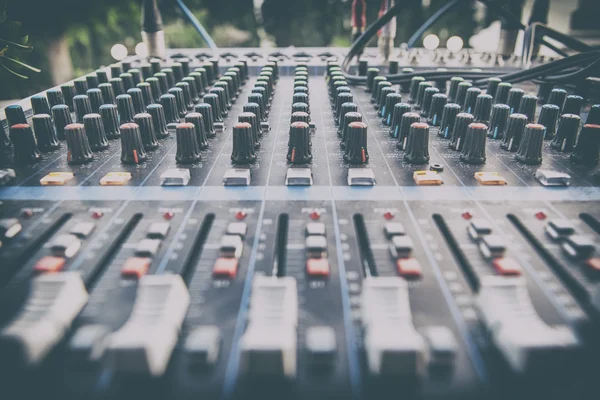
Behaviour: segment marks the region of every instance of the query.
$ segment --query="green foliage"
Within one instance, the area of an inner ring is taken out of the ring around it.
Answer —
[[[22,32],[21,22],[9,20],[6,8],[6,2],[0,2],[0,77],[4,75],[12,75],[24,79],[28,79],[28,75],[23,75],[28,72],[35,72],[39,74],[40,70],[27,64],[19,59],[19,54],[25,52],[31,52],[33,48],[27,45],[29,37]]]

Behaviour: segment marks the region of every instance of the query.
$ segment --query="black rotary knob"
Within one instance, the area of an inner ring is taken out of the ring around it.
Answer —
[[[121,124],[133,122],[135,114],[134,106],[133,105],[133,101],[130,95],[126,94],[121,95],[117,96],[117,105],[119,116],[119,120]]]
[[[137,68],[133,68],[129,70],[128,71],[128,72],[132,77],[134,85],[136,86],[140,83],[142,82],[142,76],[141,71]]]
[[[125,93],[125,87],[122,79],[117,77],[118,78],[113,78],[108,81],[111,85],[116,96],[117,96],[121,95]]]
[[[110,67],[111,74],[110,74],[112,78],[119,76],[123,71],[122,65],[118,64],[111,64]]]
[[[554,138],[556,131],[557,124],[560,113],[560,107],[554,104],[549,103],[542,106],[538,120],[538,124],[542,125],[546,128],[545,135],[545,140],[549,140]]]
[[[108,82],[108,76],[106,71],[104,70],[96,70],[95,73],[96,77],[97,76],[99,84],[106,83]]]
[[[195,101],[195,97],[197,97],[194,86],[190,85],[190,83],[182,81],[177,83],[176,88],[182,89],[184,99],[186,106],[186,110],[191,111],[194,105],[197,101]]]
[[[407,113],[411,112],[411,108],[410,104],[404,103],[399,103],[394,106],[392,116],[392,120],[390,126],[390,136],[394,138],[398,138],[400,127],[403,115]]]
[[[421,106],[421,115],[427,118],[429,115],[430,110],[433,99],[433,96],[439,93],[439,89],[438,89],[434,87],[430,87],[426,89],[425,89]]]
[[[372,67],[367,69],[367,87],[366,91],[370,93],[373,89],[373,86],[375,78],[376,77],[377,77],[379,73],[379,69],[377,68]]]
[[[91,103],[89,97],[86,95],[77,95],[73,97],[74,109],[76,116],[76,121],[79,123],[83,123],[83,117],[88,114],[92,113]]]
[[[578,140],[574,150],[570,157],[572,162],[588,167],[594,167],[598,164],[600,148],[600,125],[590,124],[585,124],[580,132]]]
[[[67,160],[69,164],[84,164],[93,160],[93,154],[85,131],[85,127],[83,124],[75,123],[66,126],[64,130],[68,148]]]
[[[215,84],[211,90],[214,93],[218,93],[213,89],[221,89],[223,94],[222,102],[225,103],[223,107],[227,110],[231,108],[234,100],[237,98],[237,91],[234,84],[231,79],[231,77],[224,76],[217,82]],[[265,94],[266,87],[261,86],[256,88],[262,91],[260,92]]]
[[[424,164],[428,162],[430,158],[429,153],[429,125],[422,122],[415,122],[410,126],[404,159],[411,164]]]
[[[163,72],[159,72],[159,73],[154,74],[154,76],[158,81],[159,86],[162,93],[167,93],[169,88],[170,88],[168,81],[167,75]],[[117,92],[117,89],[115,89],[115,92]],[[111,82],[112,84],[112,79]]]
[[[179,116],[178,108],[175,96],[171,94],[165,94],[160,97],[159,101],[163,108],[167,124],[173,123],[177,123],[180,121]]]
[[[538,99],[537,96],[529,95],[524,95],[521,100],[519,107],[519,113],[527,116],[529,123],[534,122],[537,104]]]
[[[420,114],[413,112],[409,112],[404,114],[401,120],[399,128],[398,137],[397,147],[403,150],[407,148],[407,144],[410,131],[411,127],[413,123],[420,122]]]
[[[445,138],[451,138],[453,129],[457,115],[461,112],[461,107],[455,103],[445,104],[443,111],[440,123],[440,128],[438,132],[438,136]]]
[[[175,80],[174,71],[170,68],[163,68],[160,72],[166,76],[167,84],[169,88],[173,87],[175,84]]]
[[[493,99],[491,95],[485,94],[481,94],[477,97],[474,112],[475,121],[486,124],[489,122],[491,110],[492,109]]]
[[[343,120],[340,125],[341,129],[341,140],[340,144],[342,148],[346,148],[348,141],[349,125],[354,122],[362,122],[363,120],[362,115],[357,112],[350,112],[345,115]]]
[[[158,147],[158,143],[152,117],[149,113],[141,113],[134,116],[134,123],[138,125],[139,127],[143,145],[145,150],[147,151],[156,149]]]
[[[55,127],[53,126],[51,117],[47,114],[37,114],[32,117],[32,123],[38,147],[43,153],[57,149],[60,145],[56,133]]]
[[[213,117],[212,108],[210,104],[204,103],[200,103],[195,106],[195,112],[202,114],[204,123],[205,130],[207,137],[211,138],[216,136],[216,132],[215,130]]]
[[[526,125],[524,133],[516,156],[516,160],[521,163],[531,165],[538,165],[542,163],[542,147],[546,129],[543,125],[530,123]]]
[[[389,126],[391,125],[392,121],[393,114],[396,104],[400,104],[402,101],[402,96],[398,93],[393,92],[387,95],[385,99],[384,105],[381,110],[380,116],[381,116],[384,123]]]
[[[246,164],[254,162],[256,159],[256,155],[252,131],[252,127],[249,123],[239,122],[233,126],[233,147],[231,159],[234,164]]]
[[[304,103],[293,103],[292,106],[292,113],[297,112],[304,112],[308,114],[309,113],[309,109],[308,104]]]
[[[65,101],[61,90],[59,89],[51,89],[46,92],[49,103],[52,108],[53,106],[61,104],[65,104]]]
[[[201,83],[201,78],[196,79],[196,77],[191,75],[186,77],[181,81],[187,83],[188,83],[190,91],[191,99],[194,104],[199,102],[200,100],[200,96],[202,88]]]
[[[101,90],[97,88],[92,88],[87,91],[87,95],[90,100],[90,102],[92,113],[99,113],[99,110],[100,106],[104,104],[104,99],[103,99]]]
[[[310,126],[304,122],[293,122],[290,126],[289,134],[287,160],[291,163],[296,164],[302,164],[309,163],[312,159],[310,132]]]
[[[261,116],[262,109],[258,103],[248,103],[243,106],[243,112],[251,112],[258,116],[259,122],[262,121]]]
[[[501,144],[501,147],[506,150],[513,152],[517,151],[519,147],[524,133],[525,127],[527,124],[527,116],[520,114],[511,114],[509,117],[507,128]]]
[[[59,140],[63,140],[66,138],[65,133],[65,126],[72,124],[72,120],[70,111],[69,107],[65,104],[60,104],[52,107],[52,117],[56,129],[56,133]]]
[[[197,141],[197,137],[195,125],[192,123],[181,123],[177,124],[176,131],[177,148],[176,155],[176,162],[180,164],[191,164],[200,161],[201,158],[199,145]]]
[[[74,85],[70,84],[64,84],[66,85],[61,85],[60,89],[61,89],[63,96],[66,105],[68,105],[70,109],[73,109],[73,98],[76,94],[76,91]]]
[[[187,105],[186,107],[183,91],[182,89],[174,87],[168,90],[168,93],[174,96],[175,97],[178,116],[180,120],[184,118],[186,113],[187,113]]]
[[[292,99],[292,103],[305,103],[310,105],[309,100],[309,95],[305,93],[294,93]],[[352,102],[353,100],[351,93],[350,96],[345,97],[343,102]],[[344,94],[343,92],[340,96]],[[338,100],[339,102],[339,97]]]
[[[524,92],[522,89],[518,88],[512,88],[509,92],[506,104],[508,104],[509,105],[511,114],[516,113],[518,112]]]
[[[242,112],[238,117],[238,122],[247,123],[251,125],[252,134],[254,142],[255,149],[259,147],[260,144],[259,139],[262,134],[261,128],[256,115],[254,113],[246,112]],[[294,117],[292,115],[292,120]]]
[[[467,94],[467,91],[472,88],[473,85],[469,82],[464,81],[466,82],[462,82],[458,84],[457,92],[455,102],[456,103],[460,105],[463,110]]]
[[[562,109],[562,114],[571,114],[580,115],[581,111],[584,101],[583,97],[576,95],[570,95],[566,97],[564,105]]]
[[[425,78],[420,76],[416,76],[412,78],[411,77],[411,81],[409,95],[409,102],[414,104],[417,100],[418,92],[420,83],[424,82]],[[385,79],[387,79],[385,77],[378,77],[374,79],[380,78]],[[375,80],[374,85],[377,84]],[[376,87],[374,86],[373,91]]]
[[[248,96],[248,103],[255,103],[259,105],[261,109],[260,117],[261,121],[266,121],[268,114],[268,106],[265,98],[262,94],[255,93]]]
[[[476,104],[478,96],[481,94],[481,89],[474,87],[470,87],[467,91],[466,93],[465,100],[463,104],[463,111],[472,114],[474,114]]]
[[[566,90],[557,88],[552,90],[548,98],[547,104],[550,104],[555,105],[559,107],[559,110],[562,110],[563,106],[564,106],[567,95],[567,94]]]
[[[133,87],[135,86],[134,80],[133,79],[133,75],[129,73],[124,73],[119,76],[123,82],[123,84],[125,91],[127,91]]]
[[[142,94],[143,103],[144,107],[148,107],[149,105],[154,103],[154,96],[153,98],[152,90],[150,84],[146,82],[143,82],[135,86],[141,90]]]
[[[294,93],[303,93],[308,94],[309,92],[309,90],[307,86],[295,86],[294,89]],[[348,87],[339,87],[338,89],[337,87],[337,92],[346,91],[350,91],[350,88]],[[340,89],[344,89],[342,90],[340,91]]]
[[[394,89],[390,86],[387,86],[380,89],[378,97],[376,100],[374,104],[374,109],[376,109],[379,116],[381,116],[381,114],[382,110],[385,105],[385,101],[386,97],[390,94],[395,93]]]
[[[447,104],[447,96],[442,93],[438,93],[433,95],[430,108],[429,109],[428,118],[428,122],[433,126],[440,126],[442,119],[443,114],[445,107]]]
[[[74,80],[74,84],[76,91],[77,94],[86,94],[86,93],[89,88],[87,80],[84,78],[81,78]]]
[[[502,81],[500,78],[496,77],[492,77],[488,79],[488,83],[486,93],[487,94],[494,98],[497,92],[498,87],[499,85]]]
[[[461,151],[463,150],[464,141],[469,125],[474,122],[474,115],[467,113],[459,113],[456,117],[454,125],[452,131],[452,135],[451,140],[448,147],[454,150]]]
[[[154,77],[150,77],[145,80],[145,82],[149,84],[152,93],[152,97],[156,100],[158,100],[163,93],[158,79]]]
[[[486,161],[486,143],[488,128],[485,124],[476,122],[469,125],[465,136],[463,148],[459,159],[465,163],[477,165],[484,164]]]
[[[342,111],[342,105],[346,103],[353,103],[353,97],[351,93],[341,93],[336,100],[334,112],[334,122],[339,123]]]
[[[212,93],[208,93],[210,94],[205,95],[203,99],[204,102],[210,105],[213,112],[213,118],[215,122],[223,122],[223,116],[224,116],[219,99],[218,95]]]
[[[221,111],[223,118],[225,118],[228,114],[228,110],[231,104],[226,90],[222,87],[216,87],[216,86],[209,90],[209,94],[216,95]]]
[[[600,104],[596,104],[591,107],[587,117],[585,123],[588,124],[600,125]]]
[[[421,82],[419,85],[417,92],[417,96],[415,104],[415,108],[420,109],[422,109],[424,99],[426,90],[433,87],[433,83],[431,82],[425,81],[427,82]]]
[[[208,137],[206,133],[203,116],[200,112],[191,112],[186,115],[185,120],[186,123],[191,123],[194,125],[199,149],[202,150],[206,149],[209,145],[208,141]]]
[[[464,78],[460,77],[453,77],[450,79],[450,83],[448,91],[448,101],[452,103],[456,102],[456,98],[458,90],[458,85],[462,82],[464,82]]]
[[[507,82],[503,82],[499,83],[494,96],[494,103],[497,104],[507,104],[510,90],[512,89],[512,84]]]
[[[14,151],[14,162],[18,165],[26,165],[33,164],[40,160],[41,156],[37,146],[35,137],[30,125],[21,123],[22,124],[16,124],[10,127],[9,132],[10,141],[12,142]]]
[[[145,106],[141,89],[137,88],[132,88],[127,91],[127,95],[131,96],[134,112],[136,114],[144,113],[145,111]]]
[[[367,125],[363,122],[350,122],[348,125],[346,143],[344,155],[344,159],[351,164],[365,164],[368,162],[369,158],[367,142]]]
[[[20,105],[9,105],[4,110],[9,127],[14,125],[21,124],[26,124],[27,122],[24,111]]]
[[[508,105],[504,104],[495,104],[492,109],[490,120],[488,133],[488,137],[492,139],[502,139],[504,135],[507,128],[510,109]]]
[[[356,112],[358,111],[358,107],[355,103],[349,102],[342,104],[340,114],[337,121],[338,125],[338,136],[341,136],[341,123],[343,122],[345,114],[349,112]],[[309,121],[311,120],[307,121],[305,122],[311,122]]]
[[[169,136],[169,134],[163,108],[161,104],[150,104],[147,108],[147,113],[151,115],[156,136],[160,139],[163,139]]]
[[[308,114],[304,112],[300,111],[291,114],[290,124],[294,122],[300,121],[301,122],[310,123],[310,118]]]
[[[116,104],[116,99],[114,91],[112,85],[108,83],[103,83],[98,86],[98,88],[101,91],[104,104]]]
[[[51,113],[50,104],[46,96],[40,95],[35,95],[31,97],[31,103],[33,111],[35,115],[40,114],[47,114],[49,115]]]
[[[100,114],[102,118],[106,135],[108,139],[116,139],[120,137],[120,133],[117,107],[112,104],[105,104],[100,107]]]
[[[103,150],[109,147],[109,144],[106,135],[101,115],[93,113],[91,114],[87,114],[83,119],[83,123],[88,140],[89,145],[92,151],[96,152],[97,151]]]
[[[545,102],[548,98],[549,97],[551,92],[554,88],[554,84],[552,83],[547,82],[543,82],[538,85],[538,91],[537,95],[540,102]]]
[[[124,164],[139,164],[145,161],[147,157],[142,140],[139,126],[134,123],[125,123],[120,126],[121,138],[121,162]]]
[[[581,121],[580,115],[572,114],[564,114],[559,118],[558,126],[555,137],[551,143],[551,147],[556,150],[567,153],[572,152],[575,144],[575,140],[578,132]]]

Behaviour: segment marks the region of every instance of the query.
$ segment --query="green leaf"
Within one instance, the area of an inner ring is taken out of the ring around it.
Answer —
[[[29,79],[27,76],[20,74],[9,68],[2,63],[0,61],[0,67],[1,67],[10,73],[22,79]]]
[[[25,46],[25,45],[14,42],[4,39],[0,38],[0,43],[4,43],[10,46],[13,46],[19,49],[26,51],[31,51],[33,48],[30,46]]]
[[[5,56],[0,56],[0,58],[3,58],[13,62],[14,63],[21,66],[22,67],[30,70],[37,73],[41,72],[41,70],[39,69],[22,62],[18,60],[4,55]]]

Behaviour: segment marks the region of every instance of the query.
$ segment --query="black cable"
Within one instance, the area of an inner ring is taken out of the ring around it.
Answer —
[[[436,22],[451,9],[458,4],[461,0],[453,0],[443,6],[439,9],[421,25],[421,27],[411,36],[407,42],[408,48],[412,48],[425,32]]]

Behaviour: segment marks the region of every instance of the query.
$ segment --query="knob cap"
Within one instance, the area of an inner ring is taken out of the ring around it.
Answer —
[[[134,123],[125,123],[120,126],[121,138],[121,162],[124,164],[139,164],[145,161],[147,157],[142,140],[139,126]]]
[[[201,84],[201,78],[200,80],[199,76],[197,80],[195,76],[190,75],[183,79],[182,82],[188,83],[191,97],[192,101],[194,104],[199,102],[200,101],[201,89],[202,89]]]
[[[194,125],[199,149],[202,150],[206,149],[209,145],[208,141],[208,137],[206,133],[203,116],[200,112],[191,112],[186,115],[185,120],[186,123],[191,123]]]
[[[4,109],[9,127],[19,124],[26,124],[27,122],[24,111],[20,105],[9,105]]]
[[[586,119],[586,124],[589,124],[600,125],[600,104],[596,104],[591,107],[588,115]]]
[[[556,128],[558,120],[560,113],[560,109],[558,105],[552,104],[546,104],[542,106],[538,120],[538,124],[542,125],[546,128],[545,135],[545,140],[549,140],[554,138],[556,132]]]
[[[153,150],[158,147],[158,143],[152,117],[149,113],[141,113],[134,116],[134,123],[138,125],[140,130],[140,133],[145,150]]]
[[[165,94],[160,97],[159,101],[163,108],[167,124],[174,123],[179,123],[179,114],[175,96],[171,94]]]
[[[348,112],[344,117],[342,122],[339,126],[342,128],[341,135],[341,142],[340,144],[342,148],[346,148],[348,143],[349,133],[349,125],[354,122],[362,122],[362,115],[357,112]]]
[[[494,103],[497,104],[508,104],[508,101],[509,93],[512,88],[512,84],[507,82],[502,82],[500,83],[499,83],[494,96]]]
[[[421,115],[428,118],[431,107],[434,94],[435,95],[439,93],[439,89],[438,89],[434,87],[430,87],[425,90],[424,93],[421,108]]]
[[[259,104],[257,103],[248,103],[243,106],[243,112],[251,112],[255,114],[259,120],[259,122],[262,121],[261,116],[261,108]]]
[[[93,158],[93,154],[86,134],[84,125],[77,123],[66,125],[64,130],[68,148],[67,160],[69,164],[82,164],[90,162]]]
[[[177,147],[176,158],[176,162],[182,164],[188,164],[197,162],[201,159],[200,150],[197,140],[197,135],[195,125],[192,123],[181,123],[177,125],[176,132]]]
[[[102,118],[106,135],[108,139],[116,139],[120,137],[119,121],[118,116],[117,107],[112,104],[105,104],[100,107],[100,114]]]
[[[497,92],[498,87],[499,85],[502,81],[500,78],[496,77],[492,77],[488,79],[488,83],[486,93],[487,94],[494,98]]]
[[[123,94],[118,96],[117,97],[117,104],[119,119],[122,124],[127,123],[133,122],[135,114],[133,103],[131,96],[127,94]]]
[[[14,162],[18,165],[26,165],[33,164],[40,160],[41,156],[37,146],[36,140],[30,125],[28,124],[17,124],[10,127],[9,132],[10,141],[12,142],[14,150]]]
[[[308,114],[309,110],[308,104],[304,103],[293,103],[292,106],[292,113],[297,112],[304,112]]]
[[[159,100],[160,96],[164,94],[161,89],[160,84],[158,79],[154,77],[149,78],[144,81],[149,84],[151,90],[152,96],[155,100]]]
[[[489,126],[488,137],[492,139],[501,139],[503,138],[507,128],[510,109],[508,105],[504,104],[495,104],[492,109]]]
[[[124,73],[119,76],[123,82],[123,87],[124,85],[125,92],[134,87],[135,85],[133,78],[133,75],[129,73]]]
[[[458,89],[458,85],[463,82],[464,82],[464,78],[460,77],[453,77],[450,79],[450,83],[448,91],[448,101],[452,103],[455,103],[457,95]]]
[[[137,88],[132,88],[127,91],[127,95],[131,96],[134,112],[134,117],[136,113],[137,114],[144,113],[145,111],[145,106],[141,89]]]
[[[35,115],[40,114],[47,114],[49,115],[51,113],[50,104],[46,96],[40,95],[35,95],[31,97],[31,103],[33,111]]]
[[[417,96],[415,104],[415,108],[420,109],[422,109],[424,99],[426,90],[433,87],[433,83],[429,82],[421,82],[418,87]],[[389,82],[387,83],[391,85]]]
[[[416,76],[412,78],[411,77],[411,81],[409,95],[409,102],[411,103],[415,103],[417,99],[419,87],[420,84],[425,81],[425,78],[420,76]],[[375,85],[377,84],[376,79],[377,81],[377,78],[387,79],[384,77],[380,76],[375,78],[374,85]],[[373,90],[377,87],[373,86]]]
[[[160,72],[153,75],[157,79],[158,83],[161,93],[166,94],[168,91],[170,87],[168,81],[167,75],[164,73]],[[117,92],[116,88],[114,92]]]
[[[368,162],[369,158],[367,142],[367,125],[363,122],[350,122],[348,125],[344,159],[350,163],[355,164],[364,164]]]
[[[305,122],[293,122],[290,126],[289,135],[287,159],[290,162],[294,164],[302,164],[309,163],[312,159],[310,132],[310,126]]]
[[[566,99],[564,105],[562,109],[562,114],[571,114],[580,115],[581,111],[584,101],[583,97],[576,95],[569,95]]]
[[[150,104],[147,108],[147,112],[151,115],[155,133],[158,139],[163,139],[169,136],[169,133],[164,112],[162,105],[158,104]]]
[[[146,82],[143,82],[135,86],[141,90],[142,94],[143,103],[144,107],[147,107],[155,102],[150,84]]]
[[[235,99],[237,97],[237,93],[233,87],[233,83],[229,82],[226,77],[222,77],[213,87],[210,92],[218,95],[221,102],[222,107],[226,114],[228,113],[228,109],[232,108],[232,103]],[[260,86],[255,88],[260,91],[261,94],[266,93],[266,87]]]
[[[353,98],[352,94],[348,93],[341,93],[338,97],[336,101],[334,112],[334,122],[339,123],[341,117],[342,109],[342,104],[349,103],[353,103]]]
[[[473,123],[468,126],[464,141],[464,145],[459,159],[465,163],[477,165],[484,164],[486,161],[486,142],[488,130],[487,124],[479,123]]]
[[[454,149],[452,150],[462,151],[464,143],[464,141],[469,125],[474,122],[474,116],[468,113],[459,113],[456,117],[454,127],[453,125],[451,142],[449,144],[449,148]]]
[[[396,104],[400,104],[402,101],[402,96],[398,93],[394,92],[387,95],[383,106],[380,114],[384,123],[389,126],[391,125],[393,116],[394,108]]]
[[[304,122],[309,124],[310,122],[310,118],[308,114],[304,112],[295,112],[291,114],[290,124],[294,122]]]
[[[428,114],[428,122],[433,126],[440,126],[442,119],[444,109],[447,103],[447,95],[440,93],[438,93],[433,95],[430,108]]]
[[[455,103],[461,105],[461,108],[464,109],[465,99],[466,101],[467,92],[471,87],[472,89],[472,84],[469,82],[460,82],[458,86]]]
[[[247,104],[251,103],[255,103],[259,105],[260,109],[260,113],[256,114],[262,122],[267,120],[268,109],[267,108],[266,102],[263,96],[255,93],[248,96],[248,102]],[[310,110],[306,112],[310,112]],[[309,103],[304,103],[307,104]]]
[[[508,98],[506,104],[508,104],[509,105],[511,114],[516,113],[518,112],[524,92],[522,89],[518,88],[514,88],[510,90],[508,94]]]
[[[421,122],[419,113],[409,112],[404,114],[401,120],[399,128],[397,147],[403,150],[407,148],[407,143],[411,127],[413,123]]]
[[[257,149],[260,144],[259,139],[262,135],[262,131],[259,123],[257,118],[255,114],[250,112],[242,112],[238,117],[238,122],[247,123],[251,125],[252,135],[254,143],[254,148]],[[294,117],[292,114],[292,120]],[[304,113],[307,117],[309,116]]]
[[[162,68],[160,74],[162,75],[163,73],[166,78],[167,84],[167,86],[170,88],[174,86],[175,84],[175,80],[174,71],[170,68]],[[158,79],[163,79],[161,78],[160,78]]]
[[[52,116],[56,130],[56,133],[59,140],[63,140],[66,138],[65,131],[65,126],[72,124],[72,120],[71,115],[69,108],[66,104],[60,104],[52,107]]]
[[[189,83],[190,82],[183,81],[176,83],[176,87],[182,90],[185,103],[188,111],[192,110],[194,105],[198,100],[195,100],[197,97],[194,86]]]
[[[565,114],[560,117],[556,134],[551,144],[552,148],[559,151],[568,153],[572,152],[575,144],[575,140],[578,132],[581,121],[580,115],[572,114]]]
[[[51,89],[46,92],[51,108],[52,107],[53,107],[60,104],[65,104],[65,101],[61,90],[59,89]]]
[[[486,124],[489,122],[492,107],[493,99],[490,95],[486,94],[482,94],[477,97],[474,112],[475,121]]]
[[[32,117],[32,123],[38,147],[43,153],[57,149],[60,145],[56,133],[55,127],[53,126],[51,117],[47,114],[37,114]]]
[[[104,104],[104,101],[101,90],[96,88],[95,88],[87,90],[87,95],[90,100],[90,102],[92,113],[99,113],[99,110],[100,106]]]
[[[530,123],[526,125],[524,133],[516,156],[516,160],[521,163],[531,165],[538,165],[542,163],[542,149],[545,132],[545,128],[543,125]]]
[[[415,122],[410,127],[404,160],[412,164],[424,164],[428,162],[430,158],[429,153],[429,125],[421,122]]]
[[[524,95],[521,100],[519,107],[519,113],[527,116],[529,123],[534,122],[537,104],[538,99],[537,96],[529,95]]]
[[[112,85],[108,83],[103,83],[98,86],[98,88],[101,91],[104,104],[116,104],[116,97]]]
[[[204,126],[207,137],[211,138],[216,136],[216,132],[215,130],[213,117],[212,108],[210,104],[204,103],[200,103],[195,106],[195,112],[202,114],[203,118]]]
[[[294,93],[292,98],[292,102],[295,103],[305,103],[309,105],[310,107],[309,96],[309,95],[305,93]],[[352,102],[353,100],[351,93],[350,96],[346,98],[343,102]]]
[[[463,104],[463,108],[464,112],[472,114],[474,113],[477,100],[478,97],[481,93],[481,89],[474,87],[470,87],[467,91],[465,97],[465,99]]]
[[[98,151],[103,150],[109,147],[109,144],[106,135],[101,115],[92,113],[93,114],[87,114],[83,119],[83,123],[88,140],[91,150],[95,152]]]
[[[216,122],[223,122],[223,112],[221,108],[221,105],[219,101],[218,95],[217,95],[213,93],[208,93],[210,94],[205,95],[203,99],[203,101],[211,106],[211,109],[213,113],[213,120]]]
[[[567,92],[563,89],[561,89],[557,88],[552,90],[548,98],[547,104],[555,105],[559,107],[559,110],[562,110],[563,106],[564,106],[567,95]]]
[[[358,108],[357,104],[350,102],[342,103],[340,112],[337,123],[338,123],[338,128],[337,130],[338,136],[341,136],[341,132],[342,128],[341,124],[344,120],[344,116],[349,112],[357,112]],[[306,123],[310,122],[310,118]]]
[[[594,167],[598,164],[600,148],[600,125],[591,124],[587,124],[583,126],[573,153],[571,154],[570,158],[572,162],[588,167]]]
[[[118,78],[113,78],[109,80],[109,85],[110,83],[116,96],[120,95],[125,94],[125,87],[122,79],[117,77]]]
[[[407,113],[411,112],[411,108],[410,104],[404,103],[399,103],[394,106],[390,130],[390,136],[394,138],[398,138],[401,123],[403,115]]]
[[[184,97],[183,90],[180,88],[175,87],[168,90],[168,93],[174,96],[176,101],[177,110],[179,119],[183,119],[184,118],[186,113],[187,113],[187,108]]]
[[[75,113],[76,115],[76,121],[79,123],[83,123],[83,119],[85,115],[92,113],[91,104],[89,99],[87,95],[76,95],[73,99]]]
[[[373,89],[374,80],[377,75],[378,77],[379,72],[379,68],[370,67],[372,68],[368,68],[367,73],[367,87],[366,91],[370,93]]]
[[[233,147],[231,159],[234,164],[246,164],[254,162],[256,160],[256,156],[254,142],[251,125],[249,123],[239,122],[233,126]]]
[[[382,110],[385,105],[385,102],[388,95],[391,94],[395,93],[395,90],[390,86],[384,86],[379,92],[378,97],[373,105],[375,110],[377,110],[377,113],[381,118],[382,114]],[[353,98],[352,100],[349,101],[353,101]]]
[[[455,103],[445,104],[443,111],[440,124],[440,128],[438,132],[438,136],[445,138],[451,138],[456,117],[461,111],[461,107]]]
[[[525,127],[527,124],[527,116],[520,114],[511,114],[509,117],[507,128],[501,144],[502,148],[511,152],[516,152],[519,147],[524,133]]]
[[[73,98],[76,94],[76,91],[74,85],[70,84],[66,84],[61,86],[61,92],[62,92],[65,103],[71,109],[73,109]]]

